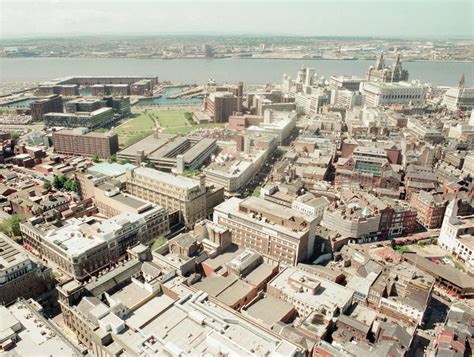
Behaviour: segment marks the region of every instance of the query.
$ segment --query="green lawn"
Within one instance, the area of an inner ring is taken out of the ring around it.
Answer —
[[[153,117],[157,119],[161,128],[165,129],[167,128],[184,127],[189,125],[184,115],[187,110],[179,109],[175,109],[173,110],[158,110],[153,112]]]
[[[139,111],[133,111],[132,118],[123,124],[115,128],[114,127],[114,132],[118,134],[120,147],[124,147],[129,146],[145,137],[149,135],[154,131],[155,127],[155,121],[151,112]]]
[[[395,245],[393,248],[394,250],[400,254],[402,254],[406,252],[411,252],[411,251],[407,246],[399,245]]]
[[[191,125],[186,119],[184,114],[190,111],[185,109],[158,110],[150,109],[133,110],[133,115],[134,117],[123,124],[115,128],[114,131],[119,135],[119,143],[121,147],[127,147],[149,135],[152,134],[155,128],[155,123],[157,123],[163,133],[172,134],[185,134],[199,128],[225,127],[223,123],[213,124],[209,124]]]

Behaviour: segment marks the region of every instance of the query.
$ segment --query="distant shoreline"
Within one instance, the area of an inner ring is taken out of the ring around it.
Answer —
[[[79,56],[71,57],[60,57],[38,56],[25,57],[19,56],[17,57],[0,57],[0,60],[7,59],[7,60],[28,59],[93,59],[128,60],[160,60],[164,61],[185,60],[240,60],[286,60],[293,61],[297,60],[302,61],[341,61],[345,62],[356,61],[366,61],[370,62],[375,60],[375,58],[346,58],[348,59],[340,58],[301,58],[297,57],[293,58],[281,57],[219,57],[213,58],[191,57],[161,58],[163,57],[94,57],[90,56],[78,57]],[[474,63],[474,59],[458,60],[436,60],[414,59],[402,59],[403,63],[418,62],[441,63]],[[387,60],[391,60],[389,57]]]

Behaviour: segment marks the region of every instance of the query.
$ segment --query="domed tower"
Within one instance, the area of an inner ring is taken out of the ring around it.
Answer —
[[[380,54],[378,59],[377,60],[375,68],[377,70],[383,70],[385,68],[384,55],[383,50]]]

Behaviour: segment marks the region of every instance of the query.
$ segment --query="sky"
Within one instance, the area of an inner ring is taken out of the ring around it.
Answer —
[[[258,1],[244,0],[187,1],[141,0],[35,0],[0,0],[0,38],[43,36],[136,34],[160,35],[175,34],[206,34],[217,35],[242,34],[368,37],[397,37],[456,38],[460,37],[474,39],[474,0],[455,0],[371,0],[367,1],[347,0],[280,1],[262,0]]]

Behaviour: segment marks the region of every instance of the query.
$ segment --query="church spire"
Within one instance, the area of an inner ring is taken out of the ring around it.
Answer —
[[[465,77],[464,73],[463,73],[461,78],[459,82],[459,88],[464,88],[465,82]]]
[[[385,66],[384,61],[384,55],[383,50],[380,54],[378,59],[376,63],[376,70],[383,70]]]

